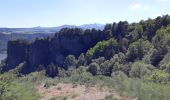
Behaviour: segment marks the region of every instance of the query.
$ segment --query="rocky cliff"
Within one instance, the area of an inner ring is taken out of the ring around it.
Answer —
[[[83,30],[77,28],[73,29],[71,29],[65,28],[67,29],[63,29],[54,36],[55,37],[50,38],[36,39],[34,42],[30,43],[27,42],[22,40],[10,41],[8,43],[8,49],[7,53],[8,55],[7,60],[7,64],[6,69],[8,70],[14,68],[19,64],[25,61],[27,64],[27,65],[24,69],[24,73],[25,73],[37,70],[40,64],[41,65],[45,66],[45,67],[51,63],[53,63],[56,65],[63,66],[63,63],[66,57],[67,56],[71,54],[76,56],[77,57],[82,53],[86,53],[88,49],[92,47],[99,41],[106,39],[108,35],[99,30],[95,30],[95,29],[83,31]]]
[[[28,50],[30,43],[28,41],[22,40],[16,40],[14,41],[9,41],[8,44],[7,55],[8,53],[6,64],[5,70],[9,70],[14,68],[19,64],[22,62],[26,61],[28,54],[27,55],[28,51]]]

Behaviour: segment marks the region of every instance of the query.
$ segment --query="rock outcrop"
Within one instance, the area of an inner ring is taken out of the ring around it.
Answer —
[[[31,71],[38,70],[36,69],[40,66],[38,65],[42,65],[46,66],[50,63],[51,59],[50,57],[51,57],[49,49],[49,45],[50,43],[48,39],[37,39],[35,42],[31,43],[28,49],[28,53],[27,64],[29,65],[27,69],[25,70],[27,71]]]
[[[58,33],[52,38],[49,38],[37,39],[33,42],[31,43],[27,43],[19,40],[15,41],[9,41],[8,44],[8,51],[7,64],[6,69],[10,69],[14,68],[20,63],[24,61],[26,61],[27,65],[24,69],[24,73],[25,73],[37,70],[40,64],[41,65],[42,65],[46,67],[47,66],[51,63],[55,64],[56,65],[63,66],[64,61],[66,57],[67,56],[71,54],[71,55],[75,55],[77,57],[82,53],[86,53],[88,49],[92,47],[99,41],[106,39],[108,35],[99,30],[88,30],[84,31],[80,29],[69,29],[67,28],[62,30]]]
[[[30,43],[28,41],[22,40],[15,40],[13,41],[9,41],[8,43],[7,56],[8,54],[7,58],[5,70],[9,70],[14,68],[21,63],[25,61],[26,61],[28,54],[28,50]]]

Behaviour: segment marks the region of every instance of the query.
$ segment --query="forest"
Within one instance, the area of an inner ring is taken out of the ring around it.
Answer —
[[[100,87],[108,87],[120,94],[123,99],[117,98],[113,96],[108,96],[103,99],[106,100],[168,100],[170,91],[170,20],[170,15],[166,15],[160,16],[154,19],[142,20],[137,23],[129,23],[126,21],[121,21],[117,23],[110,23],[106,24],[103,30],[74,28],[63,28],[52,37],[37,38],[33,41],[21,40],[8,41],[7,58],[1,62],[0,71],[0,100],[37,100],[41,96],[37,94],[36,87],[38,85],[44,83],[44,87],[54,86],[59,83],[86,84],[84,85],[91,86],[97,85]],[[70,100],[68,95],[63,97],[54,97],[49,100]]]

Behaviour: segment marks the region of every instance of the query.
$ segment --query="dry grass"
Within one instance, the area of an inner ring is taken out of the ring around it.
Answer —
[[[38,93],[40,94],[41,98],[40,100],[49,100],[54,97],[60,100],[62,96],[63,98],[66,97],[67,97],[67,100],[103,100],[109,98],[107,99],[111,98],[115,98],[117,100],[124,100],[124,97],[122,97],[117,93],[113,91],[109,91],[109,89],[104,88],[100,89],[100,88],[94,86],[92,87],[86,87],[85,85],[71,84],[60,83],[55,86],[50,86],[52,87],[46,88],[45,89],[44,84],[41,84],[41,85],[37,87]]]

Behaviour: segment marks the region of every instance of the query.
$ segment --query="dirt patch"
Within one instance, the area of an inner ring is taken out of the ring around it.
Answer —
[[[61,83],[54,86],[50,86],[52,87],[46,88],[45,89],[44,84],[40,85],[37,89],[39,94],[40,94],[41,98],[40,100],[49,100],[53,98],[56,98],[58,100],[63,100],[64,98],[68,100],[104,100],[108,98],[109,100],[109,98],[113,100],[114,98],[120,100],[125,100],[125,98],[121,96],[117,93],[113,91],[109,91],[109,89],[104,88],[100,88],[93,86],[95,87],[87,87],[84,85],[77,85]]]

